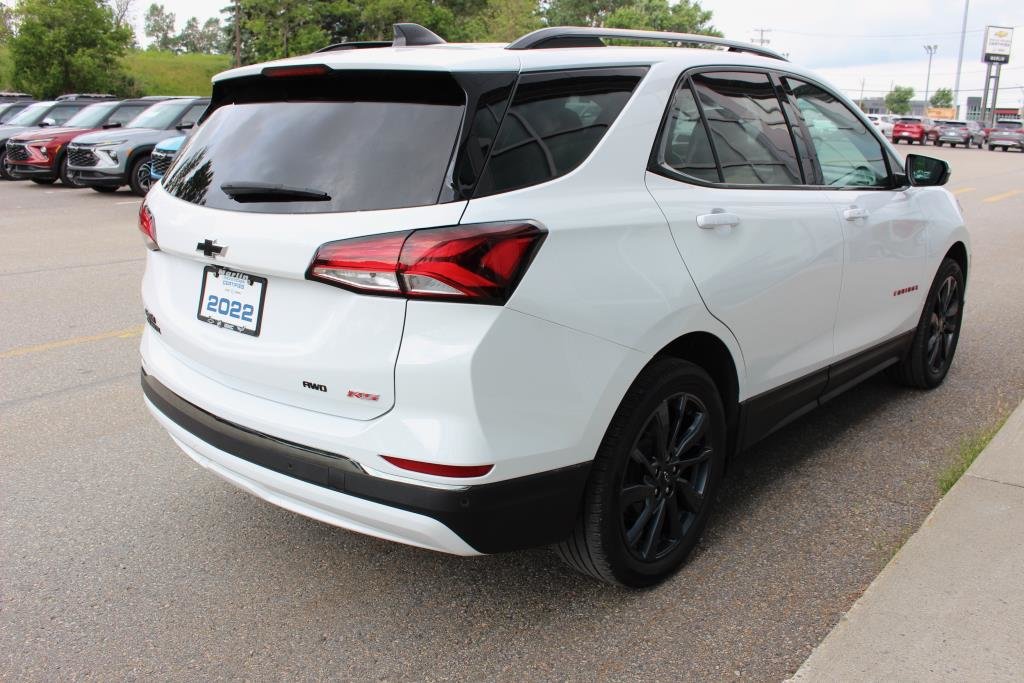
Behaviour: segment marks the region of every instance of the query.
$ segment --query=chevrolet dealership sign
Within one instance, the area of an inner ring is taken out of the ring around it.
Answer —
[[[985,32],[983,47],[983,62],[1003,64],[1009,61],[1013,32],[1013,28],[1008,27],[988,26]]]

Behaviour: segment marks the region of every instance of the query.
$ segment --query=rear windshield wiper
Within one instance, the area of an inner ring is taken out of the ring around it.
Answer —
[[[325,192],[308,188],[299,188],[276,184],[267,184],[248,182],[228,182],[221,184],[220,189],[238,203],[305,201],[330,201],[331,197]]]

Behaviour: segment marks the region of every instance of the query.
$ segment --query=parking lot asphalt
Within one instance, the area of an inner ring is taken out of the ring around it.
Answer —
[[[927,147],[954,167],[950,188],[963,204],[973,233],[973,255],[963,332],[954,368],[942,388],[928,393],[900,389],[877,377],[764,441],[733,467],[709,531],[683,571],[658,588],[637,592],[604,586],[571,572],[546,549],[482,558],[451,557],[364,537],[294,515],[247,495],[192,464],[144,410],[138,385],[138,340],[142,322],[139,286],[145,252],[135,226],[138,200],[123,191],[113,195],[20,183],[0,184],[0,680],[300,678],[522,680],[654,679],[658,680],[783,679],[796,669],[931,510],[939,497],[937,475],[956,459],[959,443],[998,422],[1024,397],[1024,298],[1019,296],[1024,250],[1024,154]]]

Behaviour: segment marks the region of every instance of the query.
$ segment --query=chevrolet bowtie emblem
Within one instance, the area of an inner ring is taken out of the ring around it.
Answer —
[[[225,254],[227,250],[227,246],[221,246],[216,244],[216,240],[206,239],[202,242],[197,243],[196,250],[202,252],[205,256],[214,258]]]

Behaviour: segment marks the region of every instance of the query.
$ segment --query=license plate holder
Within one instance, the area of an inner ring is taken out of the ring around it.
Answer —
[[[197,318],[201,321],[225,329],[256,337],[260,335],[267,284],[267,279],[219,266],[209,265],[204,268],[201,281]]]

